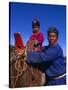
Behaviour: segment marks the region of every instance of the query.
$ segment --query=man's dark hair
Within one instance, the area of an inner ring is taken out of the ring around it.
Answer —
[[[48,35],[48,37],[50,33],[55,33],[57,36],[58,38],[59,34],[59,33],[56,27],[50,27],[47,32]]]

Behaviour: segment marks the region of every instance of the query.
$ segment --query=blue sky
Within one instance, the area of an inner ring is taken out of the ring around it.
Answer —
[[[33,22],[34,18],[37,18],[40,22],[40,31],[43,33],[45,40],[43,44],[43,45],[47,45],[48,44],[47,35],[47,31],[49,27],[54,26],[59,30],[59,39],[58,41],[63,50],[65,56],[66,52],[66,6],[60,5],[56,5],[40,4],[24,3],[19,3],[11,2],[10,5],[10,10],[9,8],[10,12],[10,44],[13,45],[14,45],[14,32],[20,32],[22,38],[24,42],[25,45],[28,40],[32,32],[32,20]]]

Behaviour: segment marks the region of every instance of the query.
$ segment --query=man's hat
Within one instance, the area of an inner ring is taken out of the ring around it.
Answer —
[[[36,26],[40,27],[40,24],[38,20],[34,19],[32,22],[32,28],[34,28]]]
[[[47,32],[48,35],[53,32],[54,34],[55,32],[58,38],[59,33],[56,27],[50,27]]]

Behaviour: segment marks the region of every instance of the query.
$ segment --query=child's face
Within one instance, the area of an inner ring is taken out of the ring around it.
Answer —
[[[35,33],[39,31],[39,27],[38,26],[34,26],[33,31]]]
[[[57,37],[56,33],[53,33],[53,32],[48,35],[49,44],[51,45],[55,45],[57,41],[58,37]]]

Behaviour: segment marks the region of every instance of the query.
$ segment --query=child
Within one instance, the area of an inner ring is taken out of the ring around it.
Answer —
[[[32,27],[33,31],[32,35],[31,35],[29,40],[28,43],[29,45],[29,42],[33,41],[31,42],[35,41],[34,42],[32,49],[32,50],[37,51],[41,49],[43,41],[44,41],[44,37],[42,33],[39,31],[40,27],[40,23],[35,19],[32,23]]]

